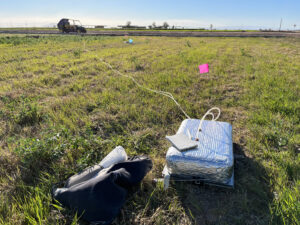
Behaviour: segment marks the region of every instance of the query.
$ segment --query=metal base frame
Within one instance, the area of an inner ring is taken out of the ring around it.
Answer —
[[[225,188],[229,188],[233,189],[234,187],[234,170],[231,177],[228,181],[227,183],[220,183],[212,181],[199,177],[193,177],[181,175],[170,174],[168,170],[167,166],[165,166],[162,173],[163,173],[163,176],[164,190],[168,189],[170,181],[179,181],[183,182],[192,181],[196,183],[198,183],[203,182],[203,183],[208,185],[220,187]]]

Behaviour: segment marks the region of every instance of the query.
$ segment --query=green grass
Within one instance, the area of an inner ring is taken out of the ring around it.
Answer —
[[[153,159],[154,167],[144,180],[136,193],[130,196],[114,224],[300,224],[300,125],[300,92],[300,39],[278,38],[178,38],[156,37],[133,37],[134,45],[124,44],[124,38],[120,37],[42,36],[38,38],[21,36],[1,35],[0,40],[0,224],[84,224],[75,213],[63,208],[51,199],[51,185],[64,181],[73,174],[100,161],[108,152],[118,145],[123,145],[128,154],[147,154]],[[165,162],[164,158],[169,145],[163,137],[176,131],[184,117],[173,102],[168,99],[139,89],[133,82],[110,71],[98,58],[103,59],[125,74],[130,74],[147,87],[171,92],[191,117],[200,118],[210,107],[217,106],[222,109],[221,120],[233,124],[234,152],[239,156],[235,161],[235,190],[229,190],[186,183],[173,183],[165,193],[160,185],[152,184],[152,178],[160,177]],[[210,73],[200,75],[197,68],[200,63],[210,63]]]
[[[57,28],[55,27],[1,27],[0,30],[42,30],[40,31],[47,30],[57,30]]]

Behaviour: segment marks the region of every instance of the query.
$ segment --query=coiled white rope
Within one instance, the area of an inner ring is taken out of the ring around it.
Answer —
[[[146,90],[150,92],[154,92],[155,93],[160,94],[169,98],[172,99],[185,116],[189,119],[191,119],[191,118],[183,109],[180,104],[176,101],[174,97],[171,93],[163,91],[151,89],[144,86],[138,83],[132,76],[123,74],[119,71],[113,68],[110,64],[103,60],[104,59],[99,58],[102,63],[103,63],[113,71],[121,76],[131,79],[139,88]],[[216,121],[219,117],[221,113],[221,110],[217,107],[213,107],[206,112],[200,121],[200,123],[196,134],[196,138],[198,138],[200,132],[201,132],[203,121],[208,115],[211,115],[212,117],[212,121]],[[217,116],[215,118],[215,116],[212,112],[213,110],[217,110],[218,112]]]
[[[197,130],[196,136],[197,140],[199,138],[199,134],[202,130],[202,125],[205,118],[209,115],[213,116],[212,117],[212,121],[216,121],[219,117],[221,113],[221,110],[217,107],[213,107],[207,111],[201,119],[200,122],[199,126]],[[218,112],[217,116],[215,117],[213,113],[212,112],[213,110],[217,110]]]

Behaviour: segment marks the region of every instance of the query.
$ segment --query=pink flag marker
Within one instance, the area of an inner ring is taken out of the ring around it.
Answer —
[[[207,64],[201,64],[203,65],[199,65],[200,74],[204,73],[208,73],[209,71],[209,65]]]

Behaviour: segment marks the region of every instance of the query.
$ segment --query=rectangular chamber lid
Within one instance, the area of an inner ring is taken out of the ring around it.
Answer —
[[[178,151],[175,147],[170,147],[167,153],[167,161],[169,157],[175,157],[179,159],[182,158],[182,159],[186,158],[190,160],[194,160],[206,162],[212,162],[229,164],[233,164],[232,127],[229,123],[216,121],[210,121],[204,120],[202,126],[202,131],[200,132],[198,137],[196,137],[197,131],[201,120],[195,119],[185,119],[182,123],[176,134],[183,133],[187,135],[191,134],[190,135],[194,138],[199,138],[198,145],[196,148],[183,151]]]

